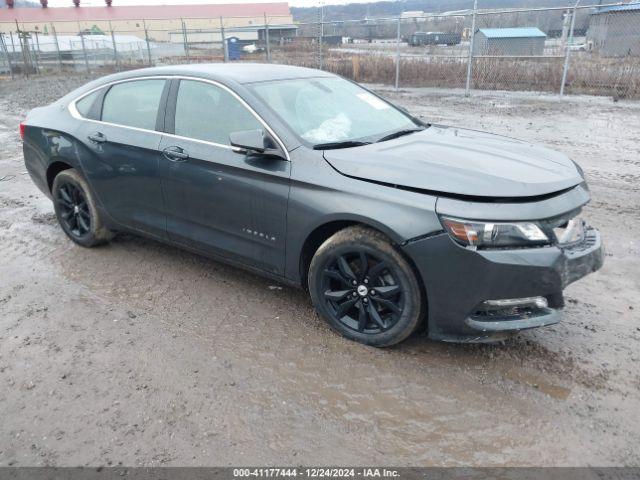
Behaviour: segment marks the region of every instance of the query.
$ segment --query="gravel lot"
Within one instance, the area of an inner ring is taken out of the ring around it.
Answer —
[[[581,163],[590,181],[593,200],[584,213],[603,233],[607,254],[604,269],[568,288],[564,321],[558,325],[524,333],[499,346],[437,344],[417,335],[397,348],[377,350],[346,341],[332,333],[314,313],[306,295],[243,271],[145,239],[122,235],[104,248],[85,249],[72,245],[57,226],[50,203],[25,174],[17,125],[30,108],[48,103],[87,80],[83,77],[0,81],[0,180],[0,348],[0,465],[235,465],[239,464],[346,465],[640,465],[640,104],[585,97],[559,98],[529,93],[476,93],[468,100],[458,91],[379,89],[382,93],[429,120],[511,135],[559,149]]]

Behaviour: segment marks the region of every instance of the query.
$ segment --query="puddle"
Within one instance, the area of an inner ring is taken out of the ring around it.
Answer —
[[[555,399],[562,400],[566,400],[571,393],[571,389],[544,381],[537,377],[519,372],[508,371],[504,374],[505,378],[524,384],[528,385],[538,390]]]

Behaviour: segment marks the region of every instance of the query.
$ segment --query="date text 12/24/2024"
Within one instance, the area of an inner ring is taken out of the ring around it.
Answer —
[[[233,476],[237,478],[244,477],[270,477],[274,478],[281,477],[320,478],[380,478],[384,477],[389,478],[398,478],[400,475],[398,470],[383,468],[283,468],[277,468],[241,468],[233,470]]]

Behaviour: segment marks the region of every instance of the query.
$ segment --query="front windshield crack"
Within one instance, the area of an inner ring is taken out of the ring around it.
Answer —
[[[272,81],[253,85],[252,89],[261,100],[276,113],[283,122],[310,148],[322,144],[338,144],[337,148],[345,148],[355,146],[355,142],[373,142],[390,133],[417,128],[420,124],[413,117],[382,98],[350,81],[336,77],[322,77],[311,80],[304,78]]]

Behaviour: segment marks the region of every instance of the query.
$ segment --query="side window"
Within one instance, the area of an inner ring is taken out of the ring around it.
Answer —
[[[76,108],[82,117],[92,119],[97,119],[95,115],[93,115],[92,109],[93,105],[96,100],[102,93],[102,89],[100,89],[84,97],[75,103]]]
[[[165,79],[159,80],[145,80],[131,81],[113,85],[106,94],[103,104],[102,113],[102,121],[128,126],[154,130],[163,89],[165,84]]]
[[[182,136],[221,144],[229,145],[229,133],[237,131],[259,129],[263,127],[253,114],[231,94],[225,90],[212,84],[197,81],[181,80],[176,101],[175,123],[174,134]]]

